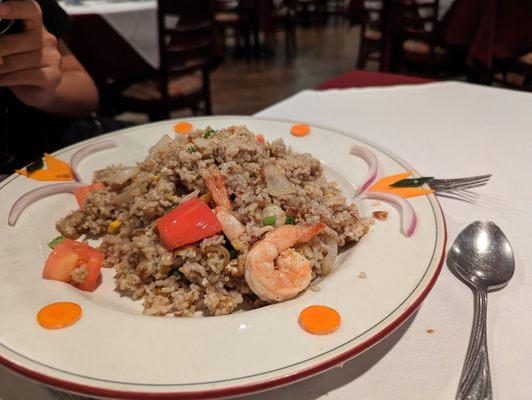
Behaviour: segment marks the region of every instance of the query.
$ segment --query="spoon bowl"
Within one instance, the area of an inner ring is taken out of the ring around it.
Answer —
[[[448,258],[448,265],[468,284],[490,290],[500,289],[506,285],[513,275],[515,267],[514,255],[509,241],[499,227],[491,221],[475,221],[466,227],[458,236],[449,251]]]

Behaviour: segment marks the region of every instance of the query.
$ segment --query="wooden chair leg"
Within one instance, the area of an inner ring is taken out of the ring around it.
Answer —
[[[356,68],[359,69],[365,69],[366,65],[366,57],[367,57],[365,44],[364,39],[361,34],[358,58]]]
[[[236,26],[235,26],[231,29],[233,29],[233,33],[235,40],[235,52],[237,53],[241,53],[242,51],[242,42],[241,44],[242,36],[242,30],[240,27]]]
[[[221,24],[219,26],[219,31],[218,31],[221,37],[222,41],[222,47],[225,54],[227,51],[227,30],[225,25]]]
[[[253,25],[252,29],[253,33],[253,42],[254,40],[253,46],[255,57],[258,57],[260,54],[260,38],[259,25],[257,20]]]
[[[205,103],[205,111],[206,115],[213,115],[212,104],[210,93],[210,92],[206,94]]]
[[[291,30],[290,26],[289,21],[287,18],[284,22],[284,26],[285,46],[285,53],[287,57],[290,56],[291,52],[291,47],[290,43],[291,39]]]
[[[295,18],[293,22],[292,20],[291,33],[292,48],[294,53],[297,53],[298,49],[297,36],[297,27]]]
[[[208,71],[203,71],[202,74],[203,81],[204,101],[205,111],[206,115],[213,115],[212,104],[210,86],[210,76]]]

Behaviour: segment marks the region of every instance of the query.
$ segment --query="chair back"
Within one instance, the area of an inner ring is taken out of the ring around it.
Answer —
[[[235,11],[238,7],[239,1],[237,0],[216,0],[215,5],[216,11],[219,12]]]
[[[192,70],[208,66],[212,55],[213,40],[215,27],[214,22],[215,3],[211,0],[158,0],[158,15],[159,43],[161,62],[161,68],[174,72],[188,73]]]
[[[176,75],[186,75],[200,70],[206,75],[211,66],[215,28],[214,22],[215,6],[215,0],[158,0],[158,19],[161,91],[163,104],[168,104],[168,80],[169,74]]]
[[[406,40],[411,39],[424,41],[431,45],[432,51],[435,45],[436,28],[438,21],[439,0],[399,0],[400,20],[399,29],[402,40]]]
[[[385,21],[387,16],[386,13],[387,9],[385,0],[363,0],[361,3],[360,17],[361,27],[363,33],[369,30],[379,32],[384,36],[385,28]]]

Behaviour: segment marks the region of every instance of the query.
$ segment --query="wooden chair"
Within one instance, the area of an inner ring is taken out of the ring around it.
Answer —
[[[325,0],[325,7],[327,15],[333,17],[334,25],[336,26],[344,22],[346,15],[347,5],[345,0]]]
[[[208,115],[212,114],[209,73],[213,66],[213,49],[215,33],[214,14],[214,2],[210,0],[158,0],[159,49],[160,53],[160,69],[153,75],[131,84],[122,91],[118,99],[119,107],[122,111],[130,111],[147,113],[151,121],[169,118],[170,111],[189,107],[195,115],[201,111]],[[178,23],[168,24],[172,19]]]
[[[492,80],[498,84],[507,88],[532,92],[532,52],[520,56],[516,59],[495,60],[494,64]]]
[[[437,45],[437,32],[436,28],[438,21],[439,0],[399,0],[399,11],[400,15],[399,34],[400,39],[399,60],[399,69],[404,72],[414,72],[422,75],[435,76],[442,70],[446,60],[447,50]]]
[[[238,0],[216,0],[216,9],[215,20],[221,32],[223,40],[224,48],[227,48],[227,40],[231,32],[234,39],[234,50],[237,55],[245,51],[249,51],[250,45],[249,36],[250,32],[249,23],[246,16],[240,9]],[[244,41],[244,46],[242,45],[242,41]]]
[[[306,25],[310,25],[312,19],[315,22],[325,22],[326,14],[326,0],[296,0],[297,10],[299,15],[301,15],[303,23]]]
[[[359,47],[359,52],[357,64],[357,69],[365,69],[368,61],[375,61],[379,63],[379,69],[382,70],[386,43],[386,31],[385,26],[386,12],[384,0],[364,0],[361,5],[362,6],[360,18],[361,21]]]
[[[285,40],[285,51],[287,56],[294,54],[297,50],[297,7],[296,0],[284,0],[279,7],[275,7],[272,11],[272,18],[275,26],[283,29]]]

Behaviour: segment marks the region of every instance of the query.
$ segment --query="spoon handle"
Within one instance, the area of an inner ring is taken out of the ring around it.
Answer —
[[[492,399],[492,393],[489,363],[486,336],[487,302],[487,291],[481,288],[476,288],[475,293],[475,312],[473,326],[469,345],[456,397],[457,400],[463,400],[467,399],[472,400],[482,399],[488,400]]]

